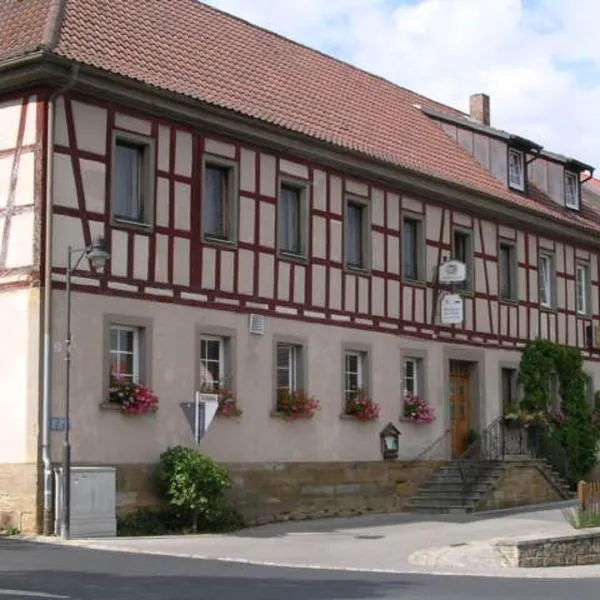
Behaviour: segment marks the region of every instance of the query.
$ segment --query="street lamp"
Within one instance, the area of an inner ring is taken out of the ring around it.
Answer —
[[[62,453],[62,495],[61,518],[61,538],[69,540],[70,534],[70,478],[71,464],[70,431],[69,423],[70,417],[70,375],[72,335],[71,330],[71,278],[84,256],[87,258],[92,268],[99,272],[103,272],[106,262],[110,259],[110,255],[106,248],[104,238],[97,238],[92,244],[83,249],[73,249],[70,245],[68,249],[66,279],[67,323],[66,350],[65,359],[66,363],[65,378],[65,423]]]

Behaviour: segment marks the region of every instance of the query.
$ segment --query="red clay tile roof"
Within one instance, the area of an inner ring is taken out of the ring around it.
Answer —
[[[193,0],[67,0],[54,52],[66,58],[240,113],[335,145],[346,150],[458,184],[544,214],[552,218],[597,230],[598,226],[563,210],[513,193],[448,136],[414,104],[457,115],[462,113],[370,74]],[[48,42],[51,36],[49,4],[56,5],[58,0],[0,0],[0,10],[8,6],[8,16],[0,17],[0,39],[9,31],[9,40],[0,42],[0,60],[8,54],[30,51]],[[35,26],[28,30],[27,21]]]

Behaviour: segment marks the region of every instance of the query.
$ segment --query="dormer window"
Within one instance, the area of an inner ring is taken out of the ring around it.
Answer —
[[[508,151],[508,183],[510,188],[521,191],[524,191],[525,185],[524,153],[511,147]]]
[[[565,171],[564,179],[565,195],[565,204],[567,208],[579,210],[580,206],[579,181],[578,175],[573,172]]]

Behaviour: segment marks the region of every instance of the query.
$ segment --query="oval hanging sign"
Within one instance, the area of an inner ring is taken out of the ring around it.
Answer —
[[[466,265],[458,260],[450,260],[441,264],[438,269],[438,279],[440,283],[458,283],[466,280]]]

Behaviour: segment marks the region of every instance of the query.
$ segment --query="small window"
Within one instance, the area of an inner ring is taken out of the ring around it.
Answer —
[[[306,229],[305,216],[305,189],[301,187],[286,183],[282,183],[280,190],[279,207],[279,248],[282,253],[298,256],[303,256],[306,254],[304,238],[304,233]]]
[[[553,260],[551,255],[541,255],[540,258],[538,267],[539,271],[539,301],[541,306],[548,307],[552,307],[553,303]]]
[[[455,231],[453,235],[453,259],[463,262],[466,266],[466,279],[464,282],[456,284],[457,287],[465,289],[470,289],[472,281],[472,273],[473,255],[471,234],[464,231]]]
[[[589,269],[588,265],[582,264],[577,264],[576,269],[576,309],[578,314],[583,315],[589,315],[589,310],[590,284]]]
[[[404,396],[416,396],[420,394],[419,385],[419,369],[420,361],[416,359],[404,359],[403,372],[403,386]]]
[[[344,382],[344,395],[346,402],[355,395],[357,390],[366,388],[365,377],[365,353],[356,351],[349,351],[345,353]]]
[[[346,213],[346,265],[351,268],[363,269],[367,269],[367,245],[366,241],[367,229],[367,222],[366,205],[356,202],[348,202]]]
[[[140,382],[140,329],[135,327],[117,326],[110,327],[110,374],[121,379],[133,382]]]
[[[505,300],[514,301],[518,299],[517,290],[517,276],[516,253],[514,245],[500,243],[499,249],[499,271],[500,299]]]
[[[511,148],[508,152],[508,179],[509,187],[520,191],[524,191],[525,185],[524,152]]]
[[[514,407],[519,403],[518,392],[518,374],[517,369],[511,368],[501,368],[502,399],[503,405],[505,409]]]
[[[226,373],[225,356],[225,351],[227,340],[223,338],[208,336],[202,336],[200,339],[200,355],[199,359],[200,363],[200,380],[202,391],[207,392],[217,390],[225,384]]]
[[[566,207],[576,210],[579,210],[580,206],[580,200],[579,179],[576,173],[565,171],[565,201]]]
[[[150,224],[151,220],[152,194],[152,153],[150,149],[150,143],[127,138],[116,137],[115,140],[113,174],[112,216],[117,221],[136,224]]]
[[[418,281],[422,279],[421,256],[421,222],[415,219],[409,218],[403,218],[403,276],[405,280],[412,281]]]
[[[202,208],[203,230],[204,238],[226,241],[234,241],[234,198],[235,194],[233,177],[234,169],[230,166],[207,162],[204,167],[203,209]]]
[[[300,380],[300,366],[302,349],[299,345],[284,343],[278,343],[277,346],[276,385],[278,398],[282,392],[286,393],[290,392],[299,391],[302,387]]]

